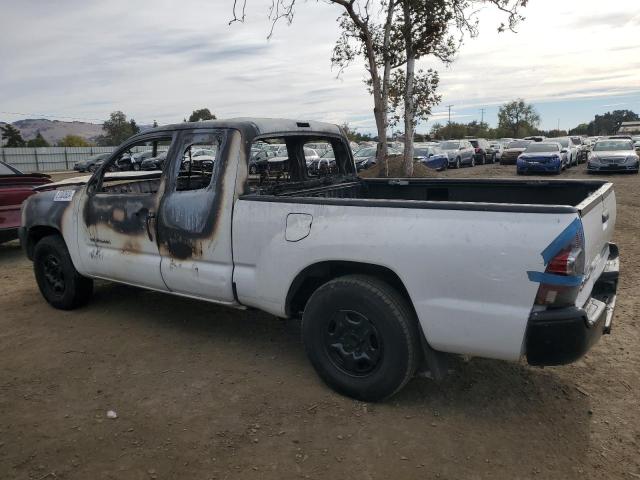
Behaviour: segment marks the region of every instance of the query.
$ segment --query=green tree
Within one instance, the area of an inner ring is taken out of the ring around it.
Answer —
[[[34,139],[27,141],[27,146],[30,147],[49,147],[50,145],[42,135],[40,131],[37,131],[36,137]]]
[[[349,141],[359,142],[364,141],[370,141],[374,138],[369,134],[365,134],[357,132],[357,128],[352,128],[346,121],[340,126]]]
[[[120,144],[133,135],[139,132],[139,128],[134,120],[127,121],[126,115],[121,111],[115,111],[110,114],[110,118],[103,123],[103,131],[106,133],[97,140],[100,145],[111,146],[119,145]]]
[[[524,99],[518,99],[507,103],[500,107],[498,114],[499,127],[509,131],[512,136],[517,138],[531,134],[540,123],[540,118],[533,105],[525,103]]]
[[[6,125],[0,128],[2,132],[1,137],[5,144],[4,146],[10,148],[24,147],[26,143],[22,137],[20,132],[17,128],[10,124],[6,124]]]
[[[602,115],[596,115],[593,121],[590,122],[588,128],[588,134],[593,136],[600,135],[613,135],[617,133],[620,127],[622,122],[633,121],[638,121],[640,118],[635,112],[628,110],[614,110],[616,111],[606,113]]]
[[[91,145],[87,140],[80,136],[76,135],[68,134],[57,143],[57,146],[62,147],[86,147]]]
[[[194,122],[208,120],[216,120],[216,115],[212,114],[208,108],[198,109],[193,111],[188,120],[190,122]]]

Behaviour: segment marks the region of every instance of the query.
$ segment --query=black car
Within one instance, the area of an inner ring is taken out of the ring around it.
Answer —
[[[166,160],[167,152],[162,152],[155,157],[151,157],[143,160],[140,166],[140,170],[163,170],[165,161]]]
[[[490,164],[495,162],[495,153],[486,139],[478,138],[476,139],[469,139],[469,141],[472,145],[475,151],[474,156],[477,164],[486,164],[489,160]]]
[[[111,154],[109,153],[100,153],[92,156],[83,161],[75,163],[73,169],[80,172],[87,172],[85,171],[93,172],[98,169]]]

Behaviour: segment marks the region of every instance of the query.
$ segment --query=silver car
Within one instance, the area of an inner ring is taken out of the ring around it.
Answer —
[[[638,173],[640,169],[640,162],[639,157],[635,150],[631,140],[617,139],[604,139],[596,142],[587,161],[587,170],[589,173],[602,172],[627,172]]]

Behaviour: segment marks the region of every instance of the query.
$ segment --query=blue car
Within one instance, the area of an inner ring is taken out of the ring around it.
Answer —
[[[444,152],[436,145],[428,145],[426,146],[416,145],[414,149],[414,159],[419,161],[429,168],[440,171],[448,169],[448,155]]]
[[[538,173],[549,173],[560,174],[563,168],[562,155],[562,147],[559,143],[551,142],[533,142],[527,146],[523,153],[517,158],[517,174]]]

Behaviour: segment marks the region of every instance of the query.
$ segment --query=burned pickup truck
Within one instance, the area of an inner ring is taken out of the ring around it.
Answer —
[[[579,359],[611,327],[618,277],[618,249],[610,242],[617,216],[613,184],[601,181],[574,181],[406,179],[359,179],[348,141],[337,125],[258,118],[178,124],[156,128],[128,139],[95,174],[44,186],[23,206],[20,236],[25,253],[34,261],[35,277],[44,298],[56,308],[72,309],[89,301],[95,277],[240,308],[256,308],[280,317],[301,318],[303,344],[316,371],[328,385],[342,393],[364,400],[382,400],[400,390],[421,367],[440,377],[449,353],[516,361],[524,356],[533,365],[561,365]],[[142,146],[167,153],[163,171],[109,173],[108,166],[129,150]],[[274,168],[251,174],[248,167],[253,144],[286,144],[286,157]],[[309,143],[327,142],[335,159],[335,167],[320,174],[308,170],[303,148]],[[198,169],[189,156],[201,148],[212,151],[212,168]]]

